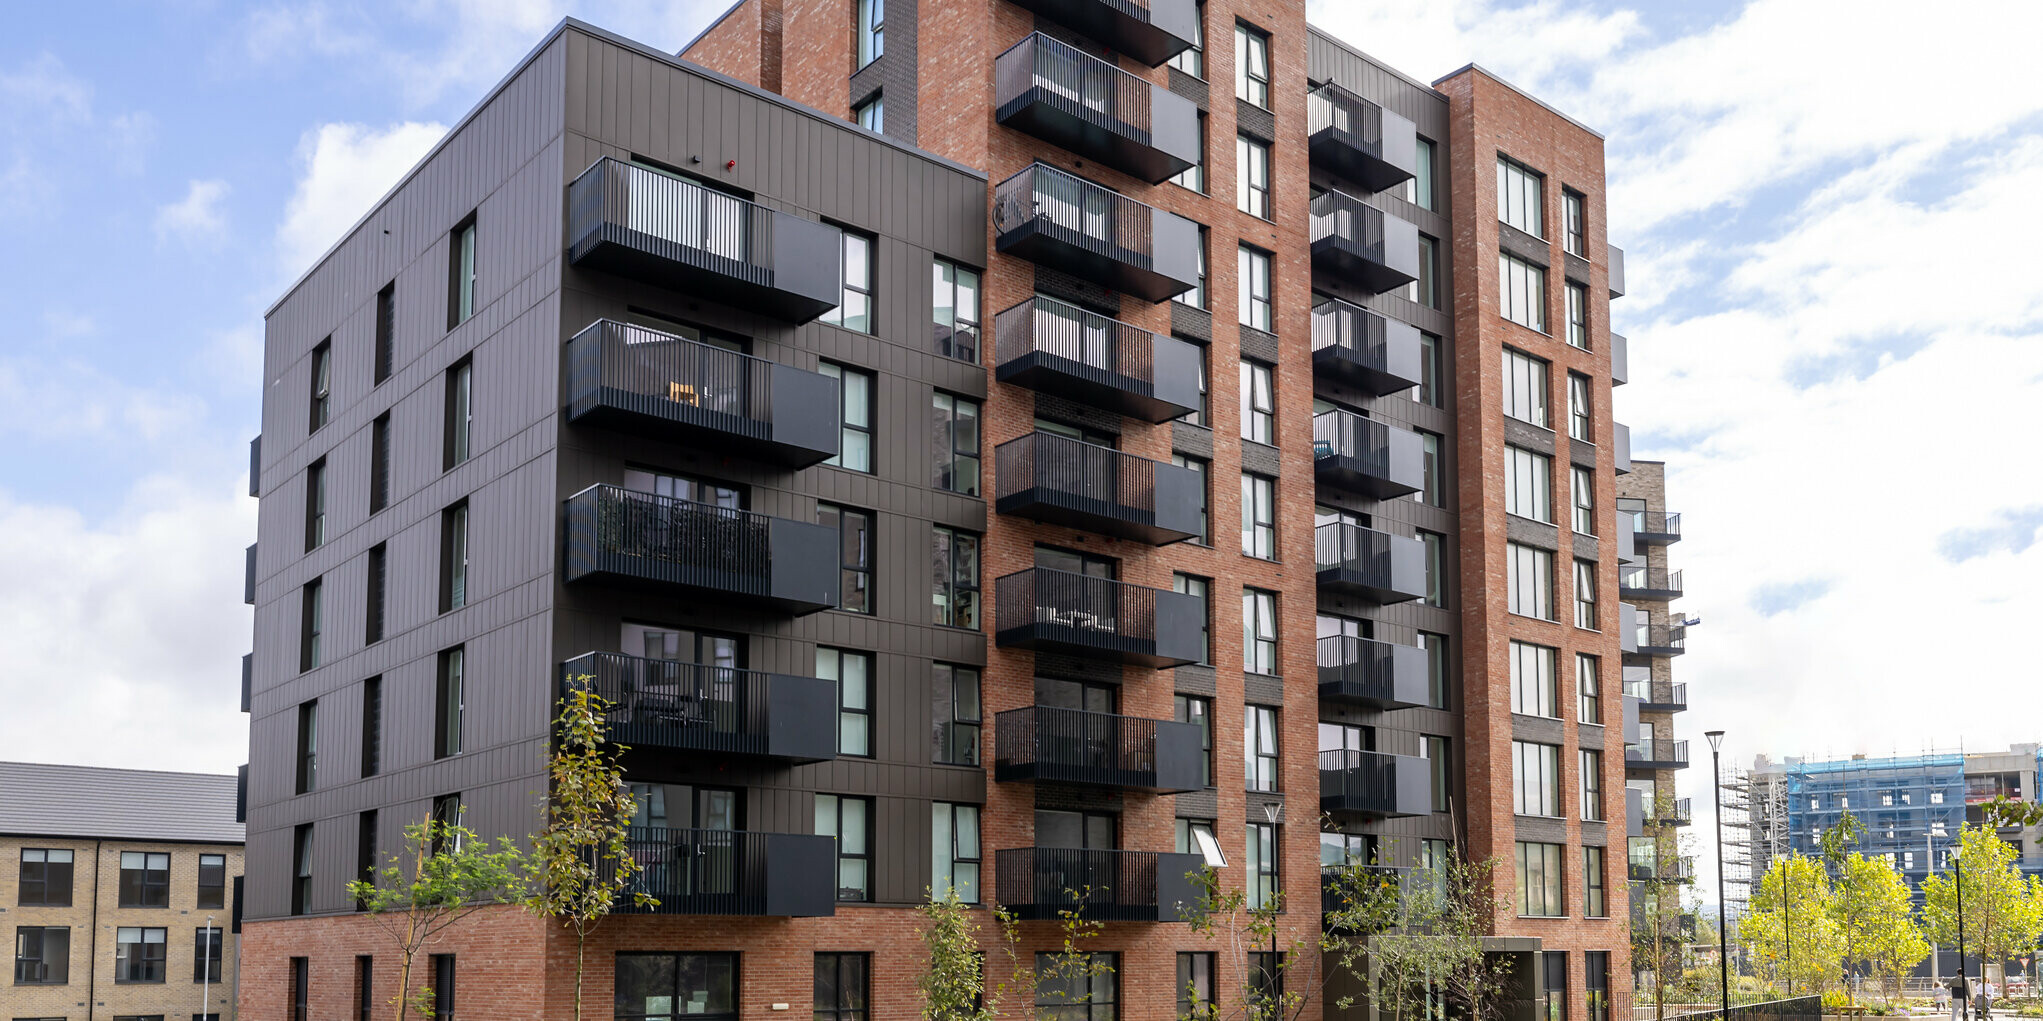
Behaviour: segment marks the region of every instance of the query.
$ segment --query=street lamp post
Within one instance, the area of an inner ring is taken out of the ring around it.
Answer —
[[[1961,838],[1954,856],[1954,868],[1958,926],[1958,947],[1960,956],[1958,964],[1960,985],[1965,1003],[1961,1009],[1963,1018],[1970,1018],[1970,1004],[1972,997],[1972,987],[1969,977],[1965,944],[1962,869],[1962,828]]]
[[[1712,749],[1714,814],[1716,832],[1719,899],[1719,936],[1720,988],[1723,1018],[1728,1021],[1730,1014],[1728,971],[1728,948],[1726,936],[1726,907],[1721,811],[1720,750],[1724,732],[1720,730],[1705,732]]]

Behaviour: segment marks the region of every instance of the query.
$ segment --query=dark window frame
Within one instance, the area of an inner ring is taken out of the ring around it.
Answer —
[[[951,873],[950,892],[955,893],[961,903],[979,904],[983,897],[983,878],[985,853],[983,827],[983,806],[977,804],[938,801],[933,803],[933,816],[948,809],[950,816],[951,849],[948,861]],[[959,835],[962,829],[958,821],[966,816],[971,819],[972,843],[979,852],[975,855],[963,854]],[[970,865],[971,877],[967,883],[959,884],[959,866]],[[936,882],[936,863],[932,864],[932,893]]]
[[[365,883],[374,883],[378,866],[379,810],[370,809],[357,814],[356,878]],[[367,911],[367,903],[359,898],[356,903],[356,911]]]
[[[307,465],[305,478],[306,482],[304,498],[305,510],[305,550],[309,552],[318,548],[325,543],[326,479],[327,460],[324,456]]]
[[[1211,578],[1180,572],[1173,572],[1173,591],[1192,596],[1200,601],[1202,610],[1201,619],[1201,649],[1199,665],[1212,666],[1212,601],[1211,597],[1213,582]],[[1200,591],[1194,592],[1195,587]]]
[[[1173,452],[1172,463],[1195,473],[1199,476],[1199,532],[1188,541],[1195,545],[1212,546],[1212,534],[1210,518],[1211,502],[1210,487],[1211,463],[1209,459]]]
[[[934,570],[931,579],[938,587],[933,590],[933,625],[976,631],[980,630],[983,604],[983,591],[980,578],[982,570],[983,535],[939,524],[932,527],[932,557],[940,556],[948,569],[944,580],[936,583]],[[959,567],[960,543],[969,544],[971,569],[967,572]],[[965,612],[960,612],[960,601],[966,604]]]
[[[15,927],[15,940],[13,984],[19,986],[67,986],[71,950],[71,930],[70,926],[23,925]],[[62,933],[62,948],[51,947],[50,933]],[[34,956],[25,954],[33,936]]]
[[[314,699],[299,704],[297,708],[296,753],[294,757],[294,795],[304,795],[317,789],[317,715],[318,701]]]
[[[1068,996],[1053,990],[1046,1001],[1043,977],[1046,967],[1055,968],[1055,953],[1037,952],[1035,959],[1037,979],[1032,999],[1039,1015],[1057,1017],[1062,1021],[1109,1021],[1121,1017],[1120,974],[1120,953],[1111,951],[1089,952],[1089,961],[1079,966],[1065,965],[1066,978],[1076,985],[1082,983],[1084,987]],[[1099,999],[1101,982],[1106,984],[1104,1001]],[[1044,1008],[1051,1008],[1051,1013],[1045,1013]],[[1103,964],[1097,958],[1107,958]]]
[[[289,913],[294,916],[309,914],[311,897],[313,856],[312,852],[313,824],[305,823],[294,827],[292,847],[293,860],[290,893],[291,901]]]
[[[122,851],[120,855],[118,906],[122,908],[168,908],[170,879],[171,856],[168,852]],[[141,866],[135,868],[128,868],[129,856],[142,858]]]
[[[382,742],[382,719],[383,711],[382,688],[383,675],[376,675],[365,679],[363,683],[362,714],[361,724],[362,740],[360,759],[360,778],[372,777],[380,773]]]
[[[1279,827],[1274,823],[1249,821],[1247,825],[1247,839],[1246,850],[1253,852],[1245,855],[1244,866],[1253,865],[1252,871],[1245,868],[1246,891],[1251,907],[1281,895],[1281,860],[1283,851]],[[1261,847],[1266,838],[1270,853],[1261,854]]]
[[[936,332],[935,349],[939,355],[976,364],[980,359],[983,328],[981,310],[984,276],[982,270],[940,257],[932,257],[932,328]],[[936,319],[937,310],[943,307],[937,300],[937,291],[950,287],[952,321],[948,325]],[[971,306],[968,317],[959,300],[963,274],[969,274],[975,283],[970,286],[969,301]],[[949,268],[949,280],[945,279],[945,268]],[[960,338],[969,338],[961,343]]]
[[[308,435],[316,433],[330,421],[332,397],[332,337],[329,336],[313,347],[310,356],[310,375],[308,389]]]
[[[387,543],[377,543],[367,551],[365,566],[365,591],[364,645],[373,645],[383,640],[385,636],[388,573],[387,568]]]
[[[445,373],[443,413],[443,472],[466,462],[473,454],[474,394],[474,361],[471,353],[462,357],[452,364]]]
[[[866,615],[876,614],[876,598],[873,547],[876,518],[874,512],[819,500],[817,507],[818,523],[828,525],[828,516],[835,514],[840,565],[840,599],[835,609]],[[862,530],[856,543],[852,542],[847,529],[853,526],[853,516],[863,520]]]
[[[461,754],[463,747],[463,719],[465,708],[465,645],[458,645],[438,653],[436,668],[435,733],[435,759],[443,759]]]
[[[1249,703],[1245,712],[1245,755],[1250,767],[1245,774],[1245,789],[1250,792],[1271,793],[1282,790],[1281,770],[1282,740],[1280,707]]]
[[[689,1016],[704,1021],[738,1021],[742,998],[742,963],[739,953],[732,952],[618,951],[615,956],[615,965],[622,970],[627,960],[648,959],[661,959],[668,965],[665,989],[670,990],[670,1003],[682,1000],[681,985],[683,958],[700,958],[705,966],[713,963],[721,966],[730,976],[730,1009]],[[639,1013],[617,1012],[614,1017],[619,1021],[641,1021],[647,1017],[670,1018],[671,1014],[648,1015]]]
[[[862,952],[817,951],[814,955],[814,977],[813,1018],[817,1021],[867,1021],[871,1016],[871,954]],[[824,1003],[826,966],[830,973],[828,988],[833,994],[831,1003]]]
[[[456,1014],[456,997],[457,987],[456,976],[457,958],[455,954],[431,954],[433,989],[433,1021],[454,1021]]]
[[[984,429],[984,409],[980,400],[937,390],[932,395],[932,414],[936,416],[932,454],[932,486],[937,489],[969,496],[980,496],[982,488]],[[968,448],[961,445],[960,410],[966,407],[972,409],[969,417],[974,424],[970,431]]]
[[[1177,966],[1176,996],[1179,1017],[1200,1017],[1215,1003],[1213,977],[1215,954],[1211,952],[1178,952],[1176,956]]]
[[[1201,729],[1203,786],[1207,788],[1215,788],[1215,757],[1213,722],[1213,699],[1205,696],[1181,694],[1173,694],[1173,717],[1176,722],[1197,724]]]
[[[117,926],[116,930],[114,980],[116,984],[164,984],[167,980],[167,927]],[[138,940],[124,941],[119,937],[126,931],[137,932]],[[148,938],[152,932],[158,935],[153,943]],[[139,954],[127,947],[141,947]]]
[[[194,927],[194,966],[193,981],[197,983],[216,984],[221,983],[225,928],[218,925]]]
[[[472,515],[468,499],[464,498],[442,510],[440,520],[439,611],[445,613],[468,606]]]
[[[820,824],[824,799],[831,799],[833,817],[830,830],[826,835],[818,825],[818,834],[832,836],[834,847],[836,901],[852,903],[867,903],[873,900],[873,877],[872,868],[874,836],[873,820],[875,800],[870,797],[819,792],[816,796],[818,820]],[[862,846],[848,851],[843,836],[846,803],[857,803],[863,806]],[[853,896],[846,895],[851,888],[845,882],[847,861],[862,863],[863,869],[859,887]]]
[[[377,296],[372,373],[372,385],[379,385],[388,379],[392,372],[394,355],[395,311],[394,305],[396,281],[393,280],[380,289]]]
[[[473,317],[477,309],[477,297],[480,263],[479,232],[477,228],[478,210],[470,212],[449,231],[448,289],[447,294],[447,329],[451,331]],[[468,264],[463,267],[464,253]]]
[[[302,587],[301,595],[300,672],[307,672],[321,665],[321,637],[323,626],[323,578],[313,578]]]
[[[838,691],[837,720],[838,756],[870,759],[874,757],[874,726],[875,716],[873,706],[875,659],[873,652],[831,646],[817,645],[817,677],[824,677],[822,659],[827,653],[836,657],[836,676]],[[847,661],[863,663],[863,705],[853,705],[851,688],[847,683]],[[846,727],[856,718],[863,736],[863,750],[846,750],[845,741]]]
[[[818,317],[817,321],[867,335],[877,335],[876,311],[877,277],[877,236],[839,225],[842,246],[840,256],[841,280],[839,304]],[[865,273],[862,280],[854,280],[853,248],[858,245],[863,245]],[[859,296],[858,304],[863,306],[863,325],[851,325],[859,317],[845,315],[846,306],[854,303],[851,299],[853,295]]]
[[[387,411],[373,419],[371,426],[371,447],[369,489],[369,511],[372,515],[386,509],[389,503],[390,458],[391,454],[390,431],[391,414]]]
[[[374,955],[356,955],[356,1007],[357,1021],[374,1021],[378,1005],[374,998]]]
[[[17,896],[17,905],[23,906],[72,907],[75,879],[76,851],[69,848],[22,847],[20,851]],[[52,899],[52,891],[58,887],[55,865],[62,865],[61,900]],[[67,859],[60,863],[49,860],[53,854],[63,854]],[[31,885],[38,893],[35,899],[31,899]],[[30,854],[41,856],[31,861]]]
[[[982,758],[984,718],[982,672],[978,667],[940,662],[932,663],[933,689],[933,717],[935,724],[933,735],[933,762],[951,765],[980,766]],[[968,683],[972,693],[970,716],[964,715],[957,693]],[[960,754],[961,739],[967,733],[970,737],[968,753]]]
[[[823,361],[819,363],[819,373],[838,381],[840,442],[838,452],[822,462],[826,465],[866,474],[875,474],[875,460],[873,416],[876,400],[876,374],[870,370],[841,362]],[[858,466],[846,463],[846,454],[850,446],[846,441],[855,435],[864,437],[864,465]],[[851,387],[855,384],[863,388],[864,423],[851,422]]]

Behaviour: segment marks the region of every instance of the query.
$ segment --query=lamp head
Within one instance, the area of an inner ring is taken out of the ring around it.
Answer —
[[[1721,730],[1708,731],[1705,735],[1711,745],[1713,752],[1719,751],[1721,747],[1722,742],[1725,732]]]

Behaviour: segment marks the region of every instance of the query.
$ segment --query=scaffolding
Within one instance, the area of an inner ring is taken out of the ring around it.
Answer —
[[[1810,762],[1793,760],[1749,773],[1743,782],[1751,835],[1747,899],[1773,859],[1789,851],[1807,856],[1820,853],[1822,835],[1850,812],[1864,828],[1854,849],[1870,857],[1886,857],[1919,896],[1920,884],[1955,844],[1966,818],[1967,785],[1963,752],[1930,752],[1920,755]]]
[[[1721,816],[1724,893],[1723,913],[1727,922],[1741,917],[1746,913],[1753,892],[1754,834],[1752,807],[1753,788],[1750,774],[1742,769],[1734,769],[1723,781],[1721,793],[1722,812]]]

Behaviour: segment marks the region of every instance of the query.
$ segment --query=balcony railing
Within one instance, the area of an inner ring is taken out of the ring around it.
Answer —
[[[792,917],[831,916],[836,905],[836,844],[833,837],[729,830],[631,827],[627,834],[628,851],[640,868],[614,909],[620,913]],[[657,906],[639,907],[630,894],[643,892],[658,900]]]
[[[1015,5],[1056,21],[1109,48],[1154,68],[1190,47],[1198,36],[1199,11],[1194,0],[1014,0]]]
[[[838,684],[831,680],[594,651],[564,662],[561,667],[561,694],[583,685],[612,704],[605,717],[607,739],[639,749],[665,748],[773,758],[793,762],[815,762],[836,757]]]
[[[1383,293],[1416,280],[1419,274],[1418,236],[1416,226],[1339,191],[1326,191],[1310,200],[1310,238],[1314,267],[1334,275],[1339,281],[1373,293]]]
[[[1628,381],[1629,368],[1628,338],[1619,334],[1611,333],[1610,337],[1611,355],[1611,377],[1613,386],[1625,385]]]
[[[1655,625],[1641,622],[1635,626],[1632,633],[1632,647],[1623,650],[1626,655],[1640,658],[1679,655],[1685,653],[1685,627],[1673,625]]]
[[[998,184],[993,200],[996,249],[1151,302],[1161,301],[1194,288],[1199,282],[1199,237],[1197,224],[1039,162]]]
[[[1652,601],[1666,601],[1680,598],[1684,592],[1682,571],[1657,570],[1644,566],[1625,568],[1619,572],[1619,597],[1629,600]]]
[[[1678,712],[1687,709],[1686,683],[1660,681],[1634,684],[1626,683],[1625,694],[1639,698],[1639,709],[1649,712]]]
[[[1400,906],[1414,903],[1418,898],[1444,895],[1445,874],[1424,868],[1372,865],[1364,867],[1364,875],[1396,890]],[[1346,903],[1341,880],[1342,869],[1328,866],[1323,862],[1321,868],[1321,911],[1324,916],[1358,906]]]
[[[605,319],[589,325],[566,344],[567,418],[669,441],[712,445],[790,468],[804,468],[837,455],[840,441],[839,383],[829,377],[651,329]]]
[[[1203,654],[1204,607],[1197,597],[1048,568],[1031,568],[996,580],[996,646],[1050,651],[1160,668],[1197,662]]]
[[[1192,877],[1203,865],[1200,855],[1100,849],[1030,847],[1003,849],[995,851],[996,901],[1022,920],[1055,920],[1065,911],[1075,911],[1090,921],[1184,921],[1199,899]]]
[[[1155,423],[1180,417],[1200,407],[1200,351],[1189,343],[1093,313],[1056,299],[1038,295],[995,315],[996,379],[1085,403],[1115,413]]]
[[[1673,800],[1666,811],[1657,813],[1651,816],[1648,821],[1653,824],[1665,826],[1689,826],[1692,821],[1691,799],[1682,798]]]
[[[569,498],[566,507],[566,582],[597,581],[678,588],[713,598],[753,602],[797,614],[827,609],[839,603],[839,533],[829,527],[597,484]]]
[[[1414,756],[1355,750],[1332,750],[1319,752],[1320,805],[1321,811],[1384,817],[1422,815],[1430,812],[1432,803],[1431,782],[1427,760]]]
[[[1425,483],[1424,445],[1416,432],[1340,409],[1333,409],[1313,415],[1314,473],[1319,481],[1380,500],[1396,498],[1421,491]]]
[[[841,231],[829,225],[781,212],[667,173],[604,156],[577,177],[568,190],[568,261],[666,287],[690,290],[707,299],[793,322],[805,322],[836,306],[841,299]]]
[[[1034,432],[996,447],[996,511],[1157,545],[1193,538],[1200,535],[1204,480],[1199,472],[1048,432]]]
[[[1629,770],[1641,770],[1645,771],[1688,768],[1689,762],[1688,742],[1684,740],[1653,739],[1630,743],[1625,746],[1626,765]]]
[[[1658,511],[1644,511],[1631,514],[1634,534],[1637,542],[1649,545],[1669,545],[1681,539],[1681,514]]]
[[[1078,783],[1152,791],[1190,791],[1204,787],[1204,754],[1198,725],[1046,706],[1036,706],[998,713],[996,720],[995,780]]]
[[[1318,585],[1324,590],[1356,594],[1379,603],[1395,603],[1425,597],[1427,580],[1424,548],[1418,540],[1394,535],[1358,525],[1336,522],[1318,526],[1315,530],[1315,559]]]
[[[1628,859],[1628,879],[1634,882],[1653,883],[1688,883],[1694,880],[1693,859],[1687,855],[1656,860],[1646,858]]]
[[[1308,135],[1312,161],[1362,185],[1366,191],[1381,192],[1414,177],[1418,169],[1416,128],[1413,122],[1330,82],[1308,92]]]
[[[1040,33],[1032,33],[997,57],[995,63],[995,119],[1085,158],[1154,184],[1168,179],[1201,161],[1198,109],[1193,102],[1070,45]]]
[[[1421,382],[1423,361],[1420,331],[1414,326],[1338,299],[1327,299],[1314,305],[1312,322],[1313,362],[1316,374],[1335,381],[1350,383],[1379,396],[1409,389]]]
[[[1427,654],[1422,648],[1351,636],[1336,635],[1319,638],[1316,645],[1320,700],[1358,705],[1385,711],[1431,704]]]

